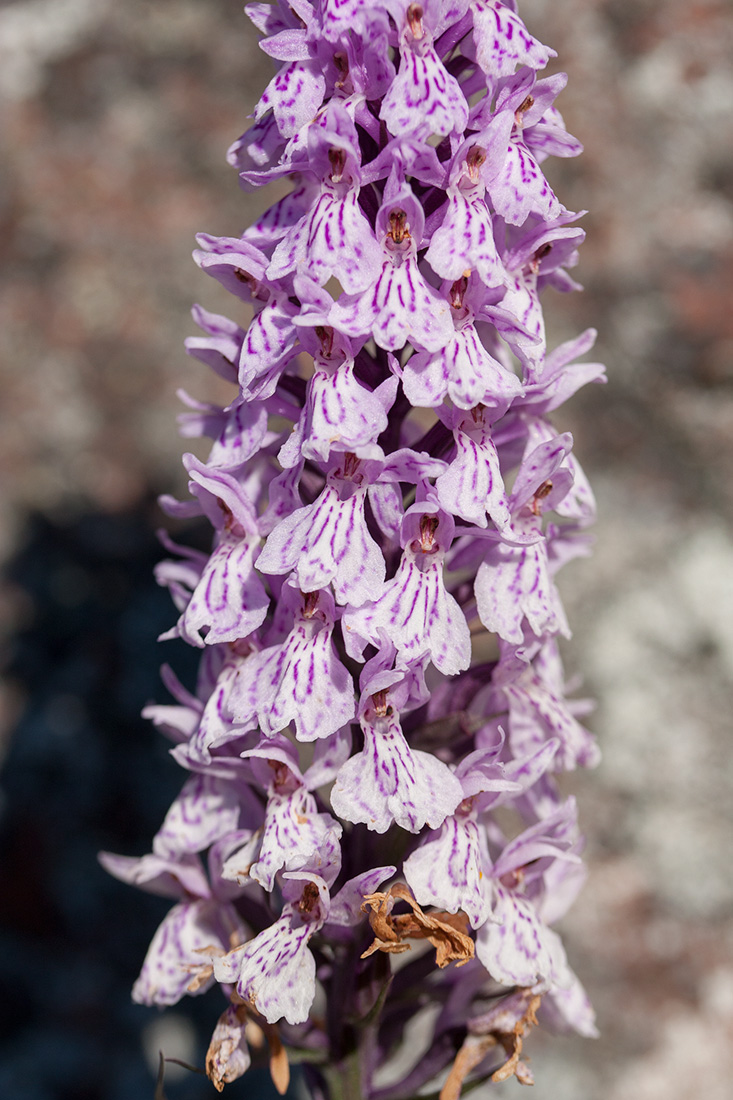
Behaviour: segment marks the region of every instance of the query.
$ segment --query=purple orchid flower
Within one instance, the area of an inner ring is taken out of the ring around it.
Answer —
[[[584,878],[575,802],[561,796],[556,774],[597,761],[597,747],[582,723],[588,702],[568,699],[557,639],[570,633],[555,578],[563,565],[587,551],[596,502],[556,412],[583,384],[605,380],[602,366],[585,360],[594,331],[548,350],[543,308],[546,293],[578,289],[570,274],[585,234],[546,181],[544,161],[581,153],[554,104],[567,78],[540,74],[554,53],[527,30],[513,0],[273,0],[246,9],[277,69],[253,113],[254,123],[227,153],[246,190],[289,179],[290,189],[238,237],[199,236],[196,263],[254,313],[247,327],[196,305],[187,351],[232,386],[229,404],[213,405],[183,393],[182,435],[212,442],[207,460],[185,455],[191,500],[161,502],[179,520],[203,515],[214,529],[210,555],[160,537],[172,556],[156,569],[179,616],[168,633],[200,649],[200,674],[191,691],[164,665],[163,680],[174,701],[145,708],[188,776],[153,842],[152,853],[139,858],[103,854],[103,865],[123,880],[176,900],[155,936],[132,995],[144,1003],[169,1004],[217,984],[225,1000],[205,1061],[217,1089],[245,1073],[267,1039],[275,1087],[287,1088],[287,1057],[304,1060],[306,1085],[321,1100],[404,1100],[426,1090],[457,1100],[464,1085],[532,1075],[519,1057],[522,1036],[533,1023],[595,1035],[592,1009],[553,926],[574,900]],[[404,1041],[416,1006],[435,1006],[426,1057],[384,1087],[377,1075]],[[390,959],[422,938],[434,949],[393,970]]]

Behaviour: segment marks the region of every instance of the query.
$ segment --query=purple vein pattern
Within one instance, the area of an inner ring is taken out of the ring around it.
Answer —
[[[292,188],[239,237],[199,236],[194,260],[235,297],[233,319],[193,308],[201,335],[187,339],[187,351],[233,386],[225,408],[182,394],[181,434],[212,443],[207,461],[185,454],[191,498],[161,503],[176,518],[206,517],[214,533],[210,556],[161,539],[173,556],[156,569],[176,605],[166,637],[180,637],[202,652],[198,683],[189,691],[165,665],[162,678],[174,701],[145,708],[188,776],[145,856],[101,855],[111,874],[174,902],[148,949],[132,998],[146,1005],[173,1005],[183,996],[218,990],[205,1069],[219,1091],[269,1052],[273,1083],[286,1091],[289,1061],[304,1061],[305,1084],[321,1100],[407,1100],[424,1090],[457,1100],[465,1085],[532,1075],[520,1058],[522,1034],[533,1024],[594,1036],[594,1013],[553,926],[573,902],[584,877],[575,800],[561,794],[557,773],[597,763],[597,746],[581,722],[589,703],[568,697],[557,638],[570,633],[556,577],[562,566],[587,552],[595,508],[592,490],[554,413],[582,384],[604,382],[604,367],[586,360],[595,332],[548,349],[542,305],[545,292],[578,290],[571,274],[584,234],[544,176],[547,158],[581,153],[554,104],[567,78],[541,73],[555,53],[531,35],[512,0],[278,0],[245,8],[277,70],[228,158],[246,190],[287,179]],[[425,1054],[408,1069],[384,1075],[416,1008],[434,1004]],[[410,951],[413,939],[431,944],[394,967],[390,956]],[[254,312],[246,324],[238,302]]]

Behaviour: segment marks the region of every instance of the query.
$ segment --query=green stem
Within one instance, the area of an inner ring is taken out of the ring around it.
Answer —
[[[388,993],[392,983],[392,976],[390,972],[381,987],[376,1000],[372,1006],[361,1020],[357,1021],[357,1026],[361,1032],[369,1028],[378,1026],[382,1011],[386,1001]]]
[[[351,1051],[337,1066],[321,1067],[328,1085],[330,1100],[362,1100],[362,1084],[361,1075],[360,1052],[358,1047]]]

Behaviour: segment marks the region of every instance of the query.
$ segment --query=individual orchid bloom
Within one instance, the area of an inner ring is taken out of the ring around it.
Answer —
[[[191,490],[219,533],[218,543],[200,575],[176,627],[163,637],[181,636],[192,645],[202,646],[245,638],[261,625],[266,616],[269,600],[262,583],[254,569],[254,559],[260,547],[256,517],[252,504],[239,481],[225,471],[206,467],[192,455],[187,455],[184,461],[191,478]]]
[[[382,487],[399,481],[413,481],[443,468],[440,463],[404,450],[393,454],[389,461],[359,459],[351,452],[340,455],[329,471],[324,490],[313,504],[296,510],[273,531],[258,560],[258,569],[265,573],[284,573],[293,570],[297,586],[304,592],[316,591],[332,583],[337,603],[358,607],[379,597],[384,585],[386,565],[380,548],[368,531],[365,513],[366,494],[379,482]]]
[[[536,160],[524,142],[517,136],[509,141],[507,160],[501,173],[488,187],[495,211],[511,225],[522,225],[529,215],[535,213],[548,220],[556,218],[565,211],[544,176]]]
[[[335,879],[341,866],[340,839],[343,827],[327,813],[319,813],[308,783],[298,767],[295,747],[284,738],[276,736],[262,740],[255,748],[245,751],[242,755],[251,761],[254,776],[267,791],[267,806],[255,860],[248,867],[248,875],[270,892],[273,888],[276,874],[282,870],[291,871],[309,867],[331,884]]]
[[[487,514],[499,531],[506,531],[510,524],[509,503],[501,472],[498,453],[492,438],[485,407],[477,404],[468,415],[463,410],[454,408],[446,418],[452,428],[457,452],[446,471],[436,481],[437,496],[442,507],[469,522],[483,528],[487,527]]]
[[[399,182],[393,174],[388,182],[385,192],[385,201],[377,216],[377,238],[382,244],[384,256],[381,273],[373,286],[358,294],[343,295],[330,312],[330,322],[336,329],[353,338],[365,338],[371,335],[379,347],[393,351],[403,347],[409,339],[417,347],[430,351],[437,351],[451,334],[451,323],[448,304],[425,280],[418,267],[417,251],[421,244],[424,225],[424,213],[408,184]]]
[[[586,360],[595,331],[548,349],[544,292],[580,290],[572,275],[584,233],[546,180],[545,161],[581,152],[555,104],[568,78],[540,73],[555,52],[535,39],[511,0],[259,0],[245,9],[277,70],[253,112],[253,124],[227,151],[244,191],[276,181],[279,195],[240,236],[199,235],[195,261],[252,315],[248,323],[196,307],[187,351],[234,388],[219,405],[182,392],[181,434],[210,446],[207,458],[185,456],[191,499],[160,498],[162,507],[184,527],[155,577],[171,594],[178,623],[164,634],[197,647],[201,664],[195,688],[164,667],[161,678],[170,698],[144,708],[187,777],[144,858],[103,855],[104,866],[123,880],[173,898],[174,906],[154,936],[133,996],[146,1004],[169,1004],[218,983],[224,1000],[206,1057],[206,1072],[218,1091],[248,1071],[251,1046],[268,1042],[273,1082],[282,1095],[289,1085],[288,1057],[303,1062],[301,1089],[317,1100],[394,1100],[426,1094],[441,1080],[440,1100],[460,1100],[462,1090],[509,1079],[533,1083],[521,1046],[536,1024],[595,1035],[592,1008],[553,927],[572,905],[585,878],[574,803],[564,795],[560,772],[597,763],[597,747],[582,723],[590,703],[568,697],[557,638],[570,632],[557,585],[561,569],[589,551],[594,495],[556,413],[584,383],[604,381],[604,367]],[[415,1011],[425,1008],[427,1052],[403,1068]],[[210,553],[188,546],[187,523],[204,518],[212,529]],[[390,955],[407,952],[415,939],[436,948],[393,969]]]
[[[433,33],[441,6],[435,3],[416,3],[411,0],[399,0],[391,6],[400,10],[399,45],[401,61],[398,73],[382,103],[380,115],[391,133],[416,132],[422,135],[435,134],[442,136],[465,131],[468,119],[468,104],[458,81],[448,71],[439,58],[433,46]]]
[[[316,990],[316,965],[308,942],[324,925],[328,916],[330,901],[328,886],[320,876],[304,871],[284,873],[283,895],[287,902],[279,919],[250,941],[223,956],[213,958],[214,973],[217,981],[235,985],[238,996],[272,1024],[283,1018],[291,1025],[306,1021]]]
[[[491,542],[476,576],[475,591],[479,616],[484,626],[509,642],[519,645],[523,639],[523,624],[525,619],[536,636],[557,633],[569,634],[569,628],[549,567],[546,539],[541,535],[541,516],[545,509],[554,507],[567,493],[572,482],[572,473],[561,465],[572,445],[572,437],[567,433],[539,445],[526,458],[519,470],[509,503],[514,531],[522,540],[519,546],[503,541]]]
[[[378,597],[383,586],[386,566],[381,550],[368,531],[364,510],[368,485],[362,462],[348,451],[329,473],[325,489],[313,504],[297,510],[281,523],[270,536],[258,563],[260,571],[282,573],[294,569],[298,586],[303,592],[316,591],[332,583],[337,601],[358,606]]]
[[[396,647],[398,662],[404,664],[428,657],[439,671],[446,675],[454,674],[468,667],[470,656],[470,636],[464,613],[445,587],[443,576],[443,561],[453,539],[454,524],[451,516],[440,508],[437,502],[427,500],[412,506],[406,513],[402,525],[403,554],[396,576],[387,583],[377,601],[357,609],[347,608],[342,621],[346,649],[350,656],[360,657],[367,643],[378,644],[382,631]]]
[[[285,62],[283,66],[272,79],[260,98],[254,117],[258,122],[271,110],[280,135],[285,138],[291,138],[316,115],[324,99],[327,83],[319,53],[317,41],[310,40],[305,30],[285,30],[263,41],[262,48],[275,59]],[[302,1],[294,6],[301,20],[309,8],[307,20],[314,9]]]
[[[496,100],[496,120],[504,113],[515,120],[502,170],[487,179],[487,188],[494,210],[510,226],[521,226],[532,213],[548,221],[558,218],[565,210],[550,187],[537,160],[524,140],[525,129],[529,132],[534,123],[539,121],[550,106],[558,89],[552,78],[544,82],[537,82],[531,70],[524,69],[514,76],[507,79]],[[476,113],[474,124],[478,123],[486,107],[485,100]]]
[[[550,277],[558,268],[575,266],[579,260],[578,249],[585,239],[585,231],[571,223],[582,215],[569,213],[549,222],[532,215],[521,228],[509,227],[507,235],[507,244],[503,252],[503,261],[508,271],[532,273],[538,277],[538,286],[552,285]]]
[[[305,1021],[316,991],[316,965],[308,942],[331,918],[338,927],[349,927],[363,922],[363,913],[354,906],[361,889],[368,894],[394,873],[395,867],[379,867],[346,883],[332,900],[327,883],[319,876],[308,871],[286,872],[282,877],[282,892],[285,903],[279,919],[253,939],[222,957],[213,957],[214,974],[219,982],[235,984],[238,996],[269,1022],[274,1023],[284,1018],[290,1025]]]
[[[297,608],[293,628],[284,642],[267,648],[249,658],[240,668],[230,702],[234,720],[249,729],[256,719],[265,735],[277,733],[294,721],[297,738],[307,741],[330,736],[354,717],[355,705],[351,678],[337,656],[331,640],[335,621],[334,599],[326,590],[304,593],[291,589],[287,600],[294,600]]]
[[[200,248],[194,251],[193,256],[200,269],[215,279],[229,292],[259,310],[264,309],[271,298],[271,291],[266,278],[268,262],[265,254],[244,239],[214,236],[202,233],[195,238]]]
[[[464,799],[455,814],[445,819],[439,830],[429,833],[424,843],[404,862],[404,876],[421,905],[435,905],[449,912],[465,911],[473,928],[479,927],[489,918],[490,900],[482,883],[485,874],[483,867],[482,837],[470,799]]]
[[[536,908],[544,889],[543,876],[555,860],[579,861],[579,856],[572,849],[573,840],[567,835],[569,819],[574,824],[576,810],[573,800],[569,800],[551,817],[539,822],[525,831],[507,845],[491,869],[494,898],[491,917],[479,930],[476,943],[477,956],[495,980],[507,985],[529,986],[558,980],[559,961],[554,937],[547,937],[547,929]]]
[[[186,640],[198,645],[234,641],[247,636],[263,622],[270,601],[254,570],[254,558],[259,549],[258,542],[228,533],[223,535],[214,553],[210,558],[190,601],[179,622],[178,634]]]
[[[335,90],[346,99],[354,113],[354,119],[367,134],[378,140],[380,123],[370,109],[368,103],[385,95],[394,79],[395,67],[390,57],[389,45],[392,34],[386,11],[380,9],[379,5],[367,0],[323,0],[321,7],[321,30],[327,40],[337,45],[337,51],[332,58],[337,71]],[[364,35],[352,33],[357,24],[364,25]]]
[[[591,486],[575,455],[570,450],[562,461],[560,469],[567,472],[572,479],[569,489],[562,498],[554,502],[553,511],[564,519],[574,521],[582,526],[587,526],[596,520],[596,502]],[[549,444],[555,437],[554,429],[544,417],[533,417],[524,415],[522,419],[527,436],[525,455],[529,454],[538,447]]]
[[[508,712],[507,728],[513,753],[527,753],[551,739],[559,743],[555,762],[564,771],[580,766],[591,767],[598,763],[599,753],[594,739],[578,720],[566,697],[562,666],[556,641],[549,638],[528,661],[525,648],[500,643],[501,657],[495,670],[489,690],[492,700],[485,700],[495,713]],[[477,705],[484,701],[478,698]]]
[[[327,121],[323,128],[312,128],[309,132],[309,168],[318,178],[321,189],[312,205],[277,245],[267,272],[269,279],[282,279],[296,270],[323,285],[334,274],[348,293],[363,291],[375,281],[381,267],[382,253],[370,224],[358,205],[360,178],[360,153],[355,124],[340,101],[332,101],[326,111]]]
[[[560,216],[555,222],[541,221],[519,239],[510,250],[504,253],[503,260],[507,273],[507,287],[500,306],[521,322],[521,329],[508,328],[498,319],[497,327],[524,367],[527,381],[544,368],[546,341],[544,317],[539,298],[540,288],[560,272],[564,275],[563,265],[573,265],[577,260],[577,246],[585,237],[581,229],[565,224],[576,215]],[[558,284],[561,289],[566,289],[562,281]]]
[[[411,749],[404,736],[399,721],[399,709],[415,699],[410,697],[424,685],[420,669],[407,671],[380,669],[374,671],[367,665],[362,676],[362,696],[359,713],[364,739],[364,751],[352,757],[341,767],[331,794],[331,803],[338,816],[354,823],[362,822],[370,829],[378,833],[385,832],[393,822],[411,832],[418,832],[426,823],[435,829],[455,809],[462,796],[461,784],[445,765],[431,754]]]
[[[484,302],[485,292],[474,276],[469,280],[462,277],[450,287],[449,301],[454,329],[452,335],[441,348],[431,351],[418,349],[401,368],[397,368],[409,401],[416,406],[439,407],[447,395],[458,408],[468,410],[480,404],[490,407],[506,408],[522,391],[522,384],[509,365],[496,358],[481,340],[475,324]],[[504,318],[508,330],[513,321],[509,315],[493,312]]]
[[[456,156],[447,189],[448,203],[442,225],[433,234],[425,259],[440,277],[454,282],[464,275],[467,269],[475,269],[483,283],[488,287],[503,286],[507,281],[507,274],[500,258],[494,238],[494,228],[490,212],[485,200],[486,187],[482,174],[491,175],[500,169],[508,144],[511,120],[507,113],[504,130],[487,128],[485,141],[480,134],[464,143]]]
[[[566,158],[578,156],[583,152],[583,145],[567,131],[563,117],[554,105],[543,105],[544,111],[537,122],[536,117],[523,127],[523,140],[540,164],[549,155]],[[539,81],[535,90],[544,94],[545,89],[552,89],[553,97],[564,88],[567,82],[567,74],[555,74],[555,76]]]
[[[361,457],[382,457],[383,453],[376,442],[380,434],[387,428],[389,412],[394,402],[397,389],[397,380],[389,376],[373,392],[358,381],[355,374],[355,365],[350,341],[330,328],[311,323],[321,317],[325,320],[325,313],[317,313],[331,297],[300,281],[297,288],[315,308],[301,318],[301,343],[313,356],[315,370],[307,385],[304,407],[292,432],[280,450],[277,458],[283,467],[292,467],[304,459],[328,461],[331,451],[353,451]]]
[[[207,990],[214,982],[213,972],[206,968],[203,952],[212,945],[224,952],[245,936],[245,926],[225,891],[218,895],[215,883],[210,886],[199,857],[192,854],[173,856],[148,855],[138,859],[101,852],[100,861],[107,871],[123,881],[155,894],[180,899],[164,919],[154,936],[132,993],[133,1000],[141,1004],[173,1005],[186,993],[198,994]],[[198,974],[202,980],[193,981]]]
[[[294,323],[298,307],[289,300],[288,293],[279,283],[267,277],[268,259],[265,254],[244,239],[230,238],[217,238],[201,233],[197,239],[203,248],[193,254],[203,271],[215,278],[229,291],[255,307],[255,317],[243,337],[237,365],[239,382],[245,396],[265,399],[274,393],[280,373],[296,354],[298,331]]]

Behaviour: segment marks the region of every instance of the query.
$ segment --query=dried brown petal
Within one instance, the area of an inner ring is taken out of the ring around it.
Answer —
[[[242,1005],[230,1004],[218,1021],[207,1052],[205,1063],[206,1073],[217,1091],[223,1091],[224,1085],[238,1079],[246,1071],[250,1064],[250,1058],[245,1038],[245,1028],[247,1012],[246,1007]]]
[[[367,957],[378,950],[390,953],[397,953],[409,949],[409,945],[401,942],[407,938],[427,939],[436,950],[436,963],[441,969],[454,960],[459,967],[474,957],[474,942],[468,934],[468,919],[464,913],[452,914],[441,912],[424,913],[406,884],[398,883],[392,886],[388,892],[368,895],[362,905],[363,912],[372,909],[368,917],[376,939],[361,957]],[[391,916],[394,903],[398,899],[406,902],[412,909],[413,913]]]
[[[481,1034],[468,1034],[456,1057],[447,1080],[440,1094],[440,1100],[458,1100],[464,1082],[469,1073],[479,1064],[493,1047],[502,1046],[508,1057],[506,1062],[492,1074],[491,1080],[498,1083],[514,1076],[521,1085],[534,1085],[534,1079],[529,1067],[520,1060],[525,1032],[537,1023],[536,1013],[542,997],[522,991],[529,999],[525,1011],[519,1019],[512,1013],[507,1013],[505,1020],[514,1020],[510,1030],[501,1030],[501,1012],[493,1011],[488,1016],[492,1021],[491,1030]]]
[[[276,1090],[281,1096],[286,1094],[290,1080],[290,1071],[287,1053],[281,1041],[277,1027],[265,1023],[264,1028],[269,1047],[269,1065],[271,1077]]]
[[[492,1035],[480,1037],[469,1035],[464,1042],[455,1059],[448,1077],[440,1093],[440,1100],[459,1100],[464,1080],[472,1070],[478,1066],[491,1048],[497,1045],[497,1041]]]

